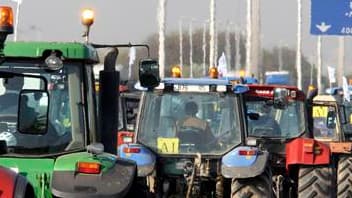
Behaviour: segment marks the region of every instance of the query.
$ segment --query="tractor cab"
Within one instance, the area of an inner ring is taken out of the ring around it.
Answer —
[[[178,79],[169,79],[167,78],[162,81],[164,89],[147,92],[143,95],[143,102],[142,113],[143,119],[139,121],[137,136],[137,141],[149,148],[160,155],[174,155],[179,156],[194,155],[197,153],[204,155],[221,155],[233,147],[239,144],[241,139],[239,110],[236,107],[236,97],[231,90],[227,81],[218,80]]]
[[[248,134],[249,137],[266,138],[289,139],[295,138],[301,136],[307,132],[307,128],[305,104],[305,97],[303,92],[294,87],[288,87],[268,85],[248,85],[250,91],[246,93],[245,98],[248,117],[248,125],[249,129]]]
[[[312,114],[313,118],[313,125],[314,131],[313,129],[314,138],[324,142],[341,141],[345,141],[344,130],[342,126],[345,125],[347,130],[347,125],[345,117],[345,104],[342,104],[339,99],[334,96],[330,95],[319,95],[314,97],[312,106],[313,110]]]
[[[322,94],[314,97],[312,102],[313,114],[314,137],[319,140],[327,142],[338,141],[343,142],[352,140],[352,103],[345,99],[342,88],[337,87],[333,87],[326,90],[326,94]]]

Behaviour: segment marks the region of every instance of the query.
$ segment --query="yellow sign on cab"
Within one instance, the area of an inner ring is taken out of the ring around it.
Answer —
[[[328,111],[328,107],[326,106],[313,106],[313,116],[314,118],[321,117],[327,117]]]
[[[157,137],[157,144],[158,152],[165,154],[178,154],[179,152],[179,138],[163,138],[159,137],[158,139]]]

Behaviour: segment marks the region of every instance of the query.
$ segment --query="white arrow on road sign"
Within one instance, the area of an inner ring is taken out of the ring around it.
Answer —
[[[330,30],[331,25],[326,25],[325,22],[322,22],[319,26],[319,24],[315,26],[323,33],[326,32],[329,28]]]

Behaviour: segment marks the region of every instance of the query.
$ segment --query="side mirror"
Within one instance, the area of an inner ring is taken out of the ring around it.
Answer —
[[[334,111],[329,111],[327,115],[327,121],[326,119],[327,128],[332,129],[334,129],[336,126],[336,112]]]
[[[160,81],[159,66],[158,61],[151,59],[143,59],[145,60],[141,60],[139,64],[139,78],[141,86],[149,89],[157,87],[159,85]]]
[[[273,102],[274,108],[279,109],[286,109],[288,105],[288,90],[284,88],[275,88],[274,91],[274,104]]]
[[[41,135],[47,133],[48,119],[48,115],[49,99],[47,91],[35,90],[22,90],[20,93],[19,101],[18,124],[18,132],[25,134],[30,134]]]

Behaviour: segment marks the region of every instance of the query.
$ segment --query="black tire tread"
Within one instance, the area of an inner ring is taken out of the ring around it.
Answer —
[[[234,179],[232,180],[231,189],[231,198],[270,198],[272,194],[272,173],[270,167],[267,166],[264,172],[260,175],[253,178],[239,179]]]
[[[350,156],[340,156],[338,163],[337,176],[337,197],[340,198],[352,197],[352,157]]]
[[[303,167],[300,167],[299,171],[298,186],[298,197],[301,198],[312,198],[317,197],[315,198],[328,197],[334,197],[333,195],[335,191],[334,186],[333,169],[329,166],[307,166]]]

